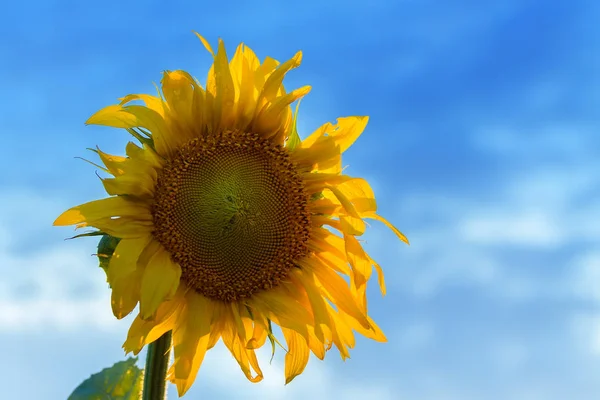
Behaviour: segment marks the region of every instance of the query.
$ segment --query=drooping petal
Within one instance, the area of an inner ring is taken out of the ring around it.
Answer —
[[[366,284],[370,277],[372,272],[372,267],[368,257],[361,245],[355,237],[351,235],[344,235],[344,239],[346,246],[346,255],[354,273],[354,277],[356,286],[361,286]]]
[[[314,274],[320,284],[327,293],[330,301],[340,309],[343,310],[357,320],[362,325],[366,328],[370,328],[366,315],[361,311],[352,295],[347,283],[342,277],[326,266],[321,264],[314,259],[300,260],[298,262],[302,267],[305,273],[309,274]]]
[[[140,289],[141,271],[137,271],[137,261],[142,251],[151,239],[149,234],[140,238],[132,239],[124,239],[119,242],[111,257],[107,274],[108,281],[112,288],[111,301],[112,310],[116,318],[121,319],[130,313],[138,303],[140,295]]]
[[[211,329],[211,323],[213,315],[214,305],[213,301],[191,290],[187,292],[185,297],[187,302],[187,313],[185,316],[185,322],[177,326],[173,334],[174,360],[173,366],[170,375],[170,379],[172,383],[176,384],[179,396],[183,396],[189,389],[194,381],[204,358],[208,345]]]
[[[208,344],[208,349],[213,348],[221,337],[225,329],[228,313],[228,308],[226,303],[222,302],[213,302],[213,316],[211,324],[211,331]]]
[[[229,313],[229,317],[227,320],[225,329],[222,336],[223,342],[236,360],[248,380],[252,382],[258,382],[263,379],[263,375],[258,365],[254,351],[246,348],[245,344],[241,341],[234,323],[230,308]],[[252,368],[256,374],[253,377]]]
[[[336,312],[329,304],[328,307],[332,322],[332,330],[333,342],[338,349],[343,360],[350,358],[349,349],[353,348],[355,344],[355,339],[351,328],[350,327],[341,316],[341,313]],[[361,325],[361,330],[365,331],[365,330]]]
[[[270,319],[277,322],[279,326],[295,330],[305,337],[308,335],[306,326],[312,323],[313,318],[309,312],[296,300],[285,295],[280,287],[269,290],[269,292],[258,292],[251,298],[249,302],[253,312],[265,315]]]
[[[160,303],[171,298],[175,293],[179,285],[181,274],[181,267],[172,261],[170,255],[161,245],[148,261],[143,274],[141,285],[140,313],[143,319],[149,318],[154,314]]]
[[[362,217],[364,213],[376,212],[377,206],[374,193],[368,182],[364,179],[360,178],[354,178],[338,185],[337,184],[337,189],[352,203],[355,209]]]
[[[267,322],[263,314],[257,313],[256,316],[253,312],[253,331],[251,336],[246,345],[247,349],[257,349],[263,346],[267,338],[268,334],[267,326]]]
[[[363,217],[368,218],[379,220],[378,221],[382,222],[398,236],[398,238],[407,244],[409,244],[407,237],[384,218],[373,212],[369,213],[365,213]]]
[[[123,348],[127,353],[132,352],[137,355],[145,345],[153,342],[168,331],[176,327],[181,313],[187,307],[184,297],[186,290],[185,286],[181,285],[173,298],[160,304],[153,319],[149,320],[143,320],[139,314],[134,320],[130,328],[125,342]]]
[[[330,336],[329,324],[330,324],[329,314],[327,311],[326,304],[320,292],[320,289],[317,282],[314,281],[311,276],[303,271],[295,271],[291,275],[297,279],[306,292],[311,305],[314,318],[314,323],[315,335],[320,341],[324,343],[329,340]]]
[[[305,339],[295,331],[284,328],[281,329],[286,341],[288,348],[285,358],[285,385],[289,384],[293,379],[304,371],[309,359],[309,347],[308,347]]]

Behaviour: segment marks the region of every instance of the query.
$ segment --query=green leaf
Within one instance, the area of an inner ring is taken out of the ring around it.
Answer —
[[[70,240],[82,237],[98,236],[105,235],[105,233],[101,231],[93,231],[89,232],[76,235],[70,238],[65,239],[67,240]]]
[[[271,364],[272,362],[275,354],[276,348],[276,344],[280,346],[287,354],[288,350],[285,349],[285,348],[277,339],[274,335],[272,331],[272,324],[270,319],[267,319],[268,325],[268,329],[267,336],[271,344],[272,348],[272,355],[270,361]]]
[[[119,362],[108,368],[103,369],[101,372],[92,375],[86,380],[78,386],[68,398],[68,400],[139,400],[141,395],[143,379],[143,371],[136,366],[137,358],[129,358],[128,360]]]
[[[99,265],[106,273],[108,268],[109,263],[114,251],[120,240],[119,238],[116,238],[106,234],[104,234],[99,242],[97,255],[99,260]]]
[[[288,139],[286,145],[287,150],[292,150],[296,147],[301,143],[301,140],[297,130],[297,119],[299,107],[301,99],[300,99],[296,105],[295,113],[294,114],[292,126],[292,130],[291,134]]]

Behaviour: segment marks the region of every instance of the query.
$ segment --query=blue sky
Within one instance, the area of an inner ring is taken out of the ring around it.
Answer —
[[[116,321],[110,313],[108,288],[94,258],[95,240],[63,241],[73,230],[50,226],[64,208],[104,196],[93,167],[73,157],[89,155],[85,148],[99,145],[105,152],[122,154],[128,135],[116,129],[84,126],[83,122],[98,109],[129,93],[152,93],[163,69],[186,69],[204,82],[211,59],[190,30],[197,30],[213,43],[222,36],[231,52],[243,40],[261,57],[289,58],[300,48],[304,53],[303,65],[285,79],[288,88],[309,84],[314,88],[302,103],[299,125],[303,134],[342,115],[370,115],[370,126],[343,159],[350,174],[371,180],[381,211],[412,240],[406,247],[383,227],[375,224],[367,236],[367,248],[386,270],[389,295],[382,299],[375,289],[370,292],[370,311],[389,337],[386,345],[359,339],[351,359],[343,363],[334,351],[322,362],[313,358],[304,374],[284,388],[281,356],[268,366],[268,354],[263,354],[265,380],[259,384],[248,384],[234,361],[220,346],[209,354],[187,398],[250,399],[361,398],[405,400],[591,400],[600,397],[600,177],[600,27],[600,3],[593,1],[449,1],[415,0],[356,2],[218,2],[198,7],[181,2],[12,2],[4,6],[0,35],[0,72],[4,78],[0,109],[1,155],[0,206],[0,341],[2,348],[3,399],[64,399],[86,376],[125,358],[121,349],[129,321]]]

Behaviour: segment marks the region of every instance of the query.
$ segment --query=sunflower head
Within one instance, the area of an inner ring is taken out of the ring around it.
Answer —
[[[183,396],[194,380],[207,350],[222,339],[249,380],[257,383],[263,376],[254,351],[270,340],[275,341],[272,325],[279,325],[286,342],[285,370],[286,384],[305,369],[310,351],[321,360],[334,344],[345,360],[354,344],[354,332],[382,342],[386,338],[367,312],[366,288],[375,267],[382,294],[385,290],[382,268],[365,252],[357,238],[365,232],[367,218],[382,221],[407,243],[406,237],[378,214],[373,192],[366,180],[342,174],[341,154],[357,139],[367,125],[368,117],[340,117],[336,124],[326,123],[301,141],[296,129],[297,109],[292,113],[291,105],[310,91],[309,85],[287,93],[282,83],[286,73],[300,65],[301,53],[281,64],[268,56],[262,63],[249,48],[240,43],[230,61],[221,40],[216,54],[205,39],[197,35],[214,58],[204,87],[185,71],[165,71],[158,95],[132,94],[94,114],[87,123],[126,129],[139,143],[128,142],[124,157],[96,151],[108,176],[101,180],[109,197],[77,206],[61,214],[54,224],[89,227],[118,239],[106,272],[112,291],[111,305],[116,318],[123,318],[140,305],[123,348],[134,353],[172,329],[175,359],[168,375]]]

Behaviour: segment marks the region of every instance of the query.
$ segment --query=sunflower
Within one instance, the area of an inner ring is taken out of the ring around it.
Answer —
[[[282,64],[268,57],[261,63],[252,50],[240,43],[230,62],[221,39],[216,54],[204,38],[196,34],[214,59],[204,87],[186,71],[164,71],[157,97],[145,94],[129,95],[93,115],[86,123],[126,129],[139,143],[128,142],[125,158],[95,150],[110,177],[101,180],[109,197],[73,207],[58,217],[54,224],[96,228],[96,232],[120,239],[107,268],[113,314],[120,319],[131,313],[139,303],[139,311],[129,330],[124,349],[135,354],[170,330],[173,334],[174,361],[167,374],[182,396],[192,385],[206,352],[221,339],[250,381],[259,382],[263,376],[255,352],[269,340],[274,343],[273,325],[279,326],[285,340],[285,384],[304,371],[311,352],[321,360],[334,344],[344,360],[355,343],[354,332],[381,342],[387,339],[367,313],[366,286],[375,268],[381,293],[385,294],[384,275],[379,265],[364,251],[357,237],[365,232],[367,218],[384,222],[400,239],[408,243],[404,235],[376,213],[376,200],[366,180],[342,174],[341,155],[365,129],[368,117],[339,118],[336,124],[326,123],[301,141],[296,129],[298,105],[293,113],[290,105],[311,91],[309,85],[286,93],[282,82],[287,72],[301,64],[301,51]]]

